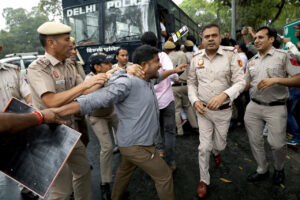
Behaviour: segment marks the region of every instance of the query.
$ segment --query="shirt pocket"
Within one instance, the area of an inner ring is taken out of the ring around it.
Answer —
[[[274,65],[266,67],[266,73],[268,78],[279,77],[286,77],[286,73],[285,72],[280,64],[274,64]]]
[[[55,80],[55,88],[56,92],[61,92],[66,90],[66,84],[64,79],[60,79],[62,80]]]
[[[19,98],[19,94],[17,82],[11,81],[7,81],[5,85],[5,89],[6,91],[11,93],[11,97],[12,96]]]
[[[258,71],[257,68],[253,67],[249,67],[249,73],[252,80],[256,79],[258,75]]]
[[[196,68],[196,71],[197,79],[201,81],[202,80],[206,79],[208,75],[207,68]]]

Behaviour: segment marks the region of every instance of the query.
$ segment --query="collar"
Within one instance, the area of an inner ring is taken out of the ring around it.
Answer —
[[[224,54],[223,49],[220,45],[219,47],[216,54],[224,55],[222,54]]]
[[[272,48],[268,51],[266,55],[271,55],[272,57],[273,53],[274,55],[275,49],[272,45]]]
[[[56,66],[57,64],[62,63],[62,62],[57,59],[50,54],[46,52],[45,55],[45,57],[49,60],[52,65],[52,66]]]

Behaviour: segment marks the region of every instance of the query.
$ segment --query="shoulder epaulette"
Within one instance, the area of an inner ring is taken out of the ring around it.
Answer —
[[[222,49],[226,51],[229,51],[234,52],[234,47],[230,46],[222,46]]]
[[[193,54],[193,58],[194,57],[198,55],[203,55],[204,51],[203,49],[201,50],[199,50]]]
[[[3,67],[10,68],[20,71],[20,67],[19,67],[16,65],[8,63],[1,63],[5,66]]]
[[[36,62],[44,67],[46,67],[50,64],[50,60],[48,59],[44,56],[40,58],[38,58]]]
[[[275,49],[276,52],[279,52],[284,54],[289,53],[285,50],[281,49]]]

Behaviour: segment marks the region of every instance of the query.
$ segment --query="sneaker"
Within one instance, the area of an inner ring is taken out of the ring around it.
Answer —
[[[289,145],[296,146],[300,146],[300,140],[295,138],[288,140],[287,143]]]

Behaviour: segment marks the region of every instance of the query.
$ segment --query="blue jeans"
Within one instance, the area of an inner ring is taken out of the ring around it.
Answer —
[[[158,151],[162,151],[165,152],[165,159],[167,163],[170,167],[174,166],[176,164],[175,159],[175,152],[176,132],[175,111],[175,104],[173,100],[168,106],[160,110],[160,132],[155,139],[155,146]]]
[[[300,129],[299,125],[296,120],[295,117],[296,114],[299,115],[300,113],[295,113],[300,111],[296,111],[295,108],[300,99],[300,89],[294,88],[289,88],[290,95],[289,99],[291,100],[291,105],[288,111],[287,128],[289,133],[295,137],[293,138],[300,139]]]

